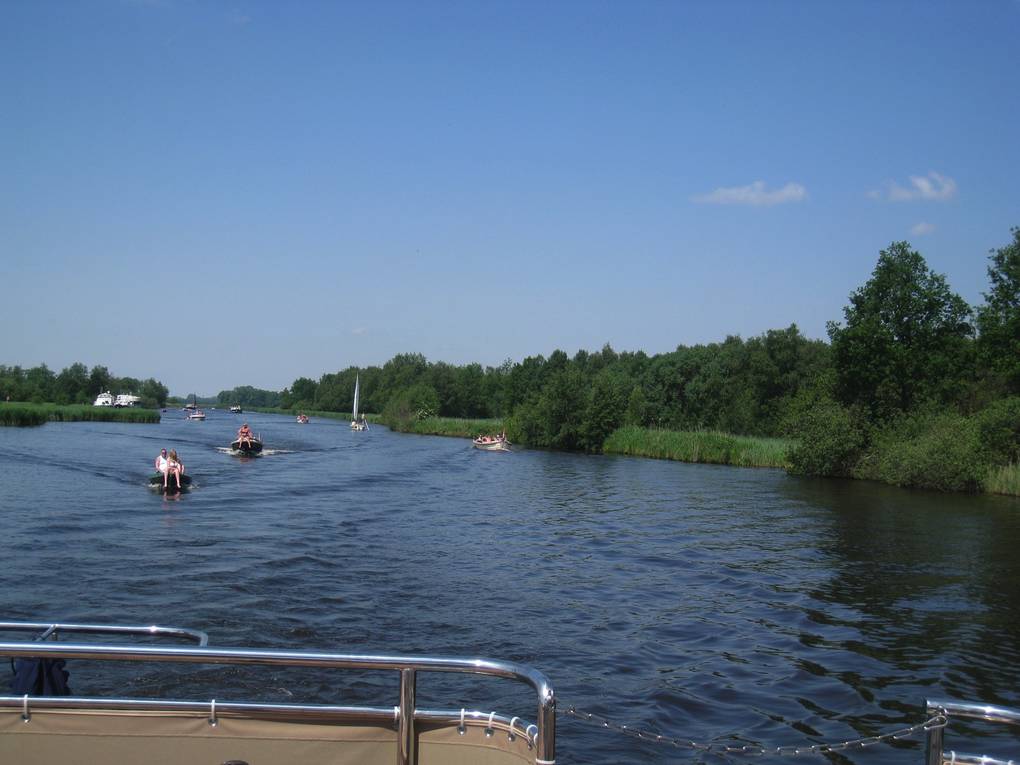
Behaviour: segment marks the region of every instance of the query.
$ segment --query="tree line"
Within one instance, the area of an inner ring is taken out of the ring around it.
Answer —
[[[360,375],[362,409],[379,413],[392,426],[427,417],[502,418],[512,439],[532,446],[599,452],[608,435],[624,424],[674,430],[718,430],[736,434],[794,437],[793,470],[800,473],[881,478],[898,484],[974,489],[988,465],[1020,462],[1020,227],[1009,244],[991,252],[987,269],[990,285],[983,304],[973,308],[951,289],[945,277],[930,270],[922,255],[905,242],[895,242],[880,253],[870,280],[850,294],[842,321],[827,324],[828,341],[807,339],[794,324],[747,339],[731,336],[718,343],[684,346],[667,353],[617,352],[608,345],[596,352],[580,351],[571,356],[560,350],[493,367],[430,362],[417,353],[399,354],[381,366],[327,373],[317,381],[302,376],[280,394],[281,408],[350,412],[356,374]]]
[[[922,255],[905,242],[895,242],[881,252],[869,280],[851,293],[841,321],[828,322],[828,341],[805,338],[795,324],[747,339],[731,335],[722,342],[679,347],[668,353],[617,352],[607,344],[600,351],[579,351],[571,357],[561,350],[491,367],[430,362],[420,353],[398,354],[380,367],[348,368],[313,379],[301,376],[280,393],[244,386],[218,393],[218,404],[351,412],[356,376],[360,376],[361,410],[381,414],[385,423],[398,428],[434,416],[474,419],[501,418],[512,440],[537,447],[598,452],[609,435],[624,425],[675,431],[715,430],[742,435],[791,437],[796,442],[790,457],[794,472],[879,479],[897,484],[955,490],[979,488],[991,465],[1020,465],[1020,228],[1013,228],[1011,242],[990,252],[983,305],[972,307],[951,289],[945,277],[930,270]],[[0,395],[23,401],[90,402],[100,391],[134,392],[152,406],[165,406],[167,389],[154,379],[114,378],[106,368],[74,364],[56,375],[43,366],[28,370],[0,366]]]
[[[0,366],[0,400],[36,403],[79,404],[92,404],[100,393],[109,391],[114,394],[129,394],[139,396],[143,407],[158,408],[165,406],[168,396],[168,388],[153,377],[143,380],[132,377],[115,377],[105,366],[97,365],[90,370],[86,365],[76,362],[56,374],[44,364],[26,370],[18,366]]]

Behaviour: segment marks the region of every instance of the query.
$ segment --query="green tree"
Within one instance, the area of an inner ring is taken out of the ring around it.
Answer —
[[[1001,379],[1006,389],[1014,393],[1020,393],[1020,226],[1012,230],[1013,241],[1005,247],[991,251],[988,273],[992,289],[983,295],[987,303],[977,309],[977,324],[979,331],[979,347],[982,363],[991,373]]]
[[[142,403],[146,406],[157,408],[165,407],[169,393],[168,388],[160,382],[151,377],[142,382],[139,394],[143,400]]]
[[[836,375],[836,394],[844,404],[865,406],[873,417],[884,418],[898,411],[905,412],[926,400],[944,401],[954,399],[966,383],[972,329],[968,321],[971,312],[965,301],[949,289],[944,276],[929,271],[923,257],[905,242],[896,242],[881,253],[870,280],[850,295],[850,305],[844,308],[845,326],[831,321],[828,326]]]
[[[302,406],[307,408],[311,408],[316,399],[317,385],[311,378],[302,377],[295,380],[290,390],[293,402],[291,406]]]
[[[42,403],[54,400],[54,387],[55,375],[45,364],[27,370],[25,377],[23,395],[24,399],[36,403]]]
[[[87,391],[89,380],[88,369],[84,364],[77,362],[62,370],[55,380],[55,402],[61,404],[86,403],[88,395]]]
[[[110,390],[112,386],[112,377],[106,366],[97,365],[92,368],[90,373],[87,388],[87,394],[93,400],[101,393]]]
[[[581,431],[581,444],[588,452],[600,452],[607,437],[623,424],[628,397],[627,392],[632,382],[621,373],[611,368],[603,368],[595,377],[592,383]]]
[[[628,399],[627,408],[624,415],[624,425],[643,426],[645,423],[647,404],[643,390],[640,385],[634,385],[629,395]]]

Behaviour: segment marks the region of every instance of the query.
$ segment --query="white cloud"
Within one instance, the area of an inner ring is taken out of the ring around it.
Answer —
[[[905,201],[924,200],[945,201],[955,196],[957,191],[956,181],[931,170],[926,176],[911,176],[909,187],[904,187],[894,182],[888,182],[887,197],[889,201]]]
[[[707,194],[698,195],[692,198],[694,202],[713,204],[740,204],[756,206],[768,206],[790,202],[799,202],[806,198],[807,194],[805,187],[796,183],[788,183],[778,190],[766,191],[764,181],[755,181],[749,185],[738,187],[720,187]]]
[[[919,222],[911,228],[911,233],[916,236],[923,236],[931,233],[935,231],[936,227],[934,224],[923,222]]]

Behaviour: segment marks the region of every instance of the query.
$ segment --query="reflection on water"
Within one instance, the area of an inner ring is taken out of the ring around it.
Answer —
[[[167,623],[207,630],[215,644],[486,656],[532,663],[552,678],[561,702],[637,726],[700,741],[800,744],[868,735],[919,721],[924,698],[951,698],[1020,705],[1017,689],[1020,511],[1016,500],[928,494],[854,482],[796,479],[778,472],[522,450],[498,457],[471,449],[468,441],[349,430],[348,424],[245,414],[273,455],[242,459],[227,453],[238,418],[213,410],[201,425],[173,419],[156,426],[86,423],[0,430],[0,553],[7,564],[0,570],[7,619]],[[77,666],[72,688],[159,695],[394,704],[391,677],[326,677],[288,671],[144,670]],[[667,762],[704,757],[626,739],[560,716],[560,762]],[[481,708],[534,718],[530,693],[496,683],[423,676],[419,690],[422,706]],[[196,482],[191,492],[167,498],[144,488],[153,456],[161,446],[177,448]],[[951,740],[961,748],[1017,756],[1016,739],[971,727]],[[920,741],[830,757],[840,761],[917,763]]]

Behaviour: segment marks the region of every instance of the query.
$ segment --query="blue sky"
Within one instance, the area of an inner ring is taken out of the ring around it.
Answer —
[[[1010,242],[1010,226],[1020,225],[1020,52],[1020,1],[974,2],[456,2],[300,3],[176,0],[0,1],[0,364],[105,364],[116,374],[159,378],[176,394],[210,394],[245,383],[271,389],[353,365],[381,364],[399,352],[420,352],[433,361],[490,365],[562,349],[667,350],[797,324],[807,336],[825,338],[825,321],[841,319],[849,293],[868,279],[881,248],[905,238],[974,306],[987,288],[987,251]]]

